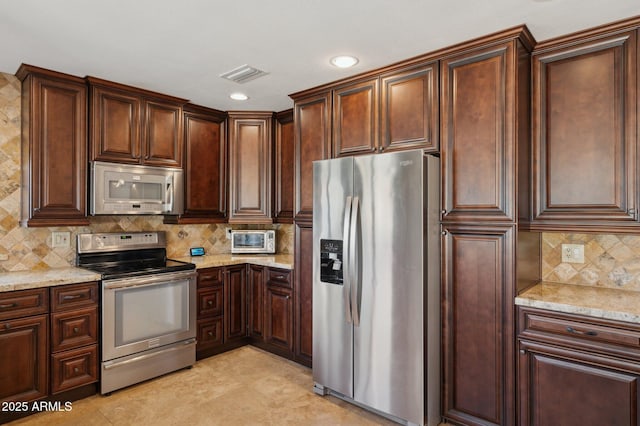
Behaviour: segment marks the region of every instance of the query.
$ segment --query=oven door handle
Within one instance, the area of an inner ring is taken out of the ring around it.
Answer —
[[[154,274],[129,278],[116,279],[110,280],[103,280],[103,289],[115,289],[151,286],[173,281],[188,279],[193,279],[195,282],[196,275],[196,271],[191,271],[187,272],[166,274]]]

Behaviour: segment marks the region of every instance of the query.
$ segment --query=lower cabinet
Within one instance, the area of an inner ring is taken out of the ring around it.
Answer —
[[[639,425],[640,421],[638,412],[640,376],[640,326],[604,320],[598,320],[578,315],[563,314],[529,308],[519,308],[518,370],[519,388],[519,425],[555,425],[571,426],[594,425]]]
[[[246,310],[247,306],[246,287],[246,264],[225,267],[224,288],[224,341],[227,342],[234,339],[244,339],[247,334],[247,319]]]
[[[272,268],[268,268],[267,272],[265,289],[264,310],[264,319],[265,328],[264,337],[265,343],[274,349],[279,354],[289,357],[293,357],[294,342],[293,335],[293,293],[291,276],[291,271]]]

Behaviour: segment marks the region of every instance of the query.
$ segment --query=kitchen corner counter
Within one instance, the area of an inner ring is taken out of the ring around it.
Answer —
[[[178,258],[177,260],[194,263],[197,269],[212,267],[216,267],[234,265],[247,263],[257,265],[293,270],[294,257],[290,254],[266,255],[243,255],[221,254],[193,257]]]
[[[560,312],[585,315],[594,317],[640,324],[640,292],[599,287],[555,283],[551,282],[541,282],[526,290],[516,297],[515,304],[521,306],[526,306]]]
[[[38,288],[93,281],[97,281],[101,279],[101,275],[91,271],[82,268],[72,267],[67,267],[63,268],[56,268],[39,271],[21,271],[0,273],[0,292]]]

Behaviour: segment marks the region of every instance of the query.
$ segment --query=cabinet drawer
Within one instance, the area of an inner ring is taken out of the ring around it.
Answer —
[[[198,271],[197,285],[198,288],[205,287],[214,286],[223,284],[223,268],[206,268]]]
[[[223,340],[223,321],[221,317],[203,320],[198,320],[197,325],[197,344],[198,348],[209,347],[222,344]]]
[[[56,352],[81,346],[97,343],[98,324],[97,315],[97,307],[79,310],[52,314],[51,343],[51,348],[52,352]]]
[[[0,320],[4,320],[40,314],[48,312],[48,288],[41,288],[39,289],[34,289],[6,292],[0,293]]]
[[[273,268],[267,268],[267,279],[268,285],[273,285],[280,286],[288,288],[292,288],[291,271],[289,270]]]
[[[221,286],[202,289],[197,290],[198,306],[197,316],[198,318],[222,315],[223,311],[223,287]]]
[[[98,286],[97,282],[90,282],[86,283],[74,284],[51,288],[52,306],[52,312],[56,312],[60,311],[85,307],[96,305],[98,301]]]
[[[80,386],[98,381],[97,371],[98,372],[97,364],[98,360],[97,353],[97,344],[76,349],[61,352],[51,355],[51,393],[54,394]]]
[[[521,308],[520,322],[520,337],[532,338],[562,344],[563,340],[569,342],[572,346],[595,347],[605,350],[613,350],[631,351],[640,355],[640,327],[635,327],[631,324],[620,324],[609,321],[589,318],[583,316],[557,313],[537,310],[535,311]]]

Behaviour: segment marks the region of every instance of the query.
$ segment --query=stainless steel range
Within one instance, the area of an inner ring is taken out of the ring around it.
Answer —
[[[79,234],[77,243],[78,265],[102,274],[102,336],[101,393],[104,394],[170,372],[193,365],[195,361],[196,327],[196,279],[195,264],[166,259],[166,237],[164,232]]]

